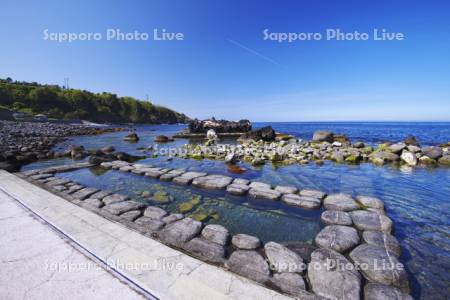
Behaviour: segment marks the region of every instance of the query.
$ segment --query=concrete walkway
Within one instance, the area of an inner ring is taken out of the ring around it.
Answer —
[[[205,263],[166,246],[88,211],[0,169],[0,299],[141,299],[145,297],[156,297],[162,299],[291,299],[232,273]],[[109,272],[97,266],[103,262],[108,264]],[[95,262],[83,254],[95,258]],[[122,279],[120,282],[113,274]]]

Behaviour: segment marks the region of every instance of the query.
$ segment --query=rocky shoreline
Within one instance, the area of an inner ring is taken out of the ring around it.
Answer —
[[[170,213],[156,206],[149,206],[141,202],[137,202],[125,196],[91,187],[86,187],[72,181],[56,177],[56,173],[91,166],[87,163],[24,172],[20,175],[74,203],[99,214],[104,217],[121,223],[128,227],[207,262],[223,267],[231,271],[289,295],[302,299],[360,299],[363,294],[365,299],[381,299],[386,296],[392,299],[413,299],[408,295],[409,287],[407,275],[403,265],[399,262],[400,248],[397,239],[391,234],[393,223],[385,214],[383,202],[379,199],[362,195],[332,194],[289,186],[272,187],[265,183],[218,175],[167,169],[138,164],[133,164],[122,161],[114,161],[100,164],[103,168],[121,171],[186,185],[190,184],[203,189],[225,189],[232,194],[230,187],[247,187],[243,194],[248,193],[252,197],[274,201],[280,200],[290,205],[297,205],[306,209],[325,208],[320,218],[324,226],[314,239],[314,245],[307,245],[300,242],[292,242],[285,244],[273,242],[262,243],[258,237],[239,233],[232,236],[226,228],[220,225],[207,225],[178,213]],[[312,207],[299,205],[305,201],[319,204]],[[275,193],[279,197],[272,197]]]
[[[51,150],[54,145],[62,141],[69,136],[82,135],[95,135],[110,132],[121,131],[123,128],[109,128],[81,125],[60,124],[45,122],[26,122],[0,121],[0,169],[4,169],[8,171],[18,171],[22,165],[38,160],[45,159],[50,159],[55,157],[55,153]]]
[[[376,165],[393,164],[411,166],[409,167],[422,166],[430,167],[437,166],[450,166],[450,142],[435,146],[421,147],[413,137],[408,137],[404,141],[395,143],[387,142],[372,146],[359,141],[352,143],[344,135],[336,135],[330,132],[322,131],[317,131],[311,141],[304,141],[298,140],[288,135],[270,134],[271,139],[254,139],[253,131],[241,137],[239,145],[214,143],[207,142],[203,145],[186,144],[180,152],[174,155],[184,158],[200,159],[204,158],[222,160],[228,163],[242,161],[257,166],[270,162],[287,165],[292,164],[306,164],[312,162],[320,164],[327,160],[339,163],[355,164],[370,162]]]

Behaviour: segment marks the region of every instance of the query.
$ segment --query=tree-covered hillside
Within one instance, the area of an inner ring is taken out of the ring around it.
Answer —
[[[158,106],[146,101],[142,101],[129,97],[118,97],[117,95],[105,92],[101,93],[93,93],[85,90],[69,89],[65,89],[56,85],[43,85],[33,82],[21,82],[8,79],[0,79],[0,106],[16,111],[32,114],[46,114],[49,118],[64,119],[80,119],[95,122],[126,123],[185,123],[188,118],[184,115],[164,107]]]

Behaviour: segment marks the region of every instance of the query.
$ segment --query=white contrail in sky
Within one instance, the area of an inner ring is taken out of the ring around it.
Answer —
[[[276,65],[281,66],[279,63],[272,59],[260,53],[237,42],[231,39],[228,39],[226,40],[233,44],[259,57]]]

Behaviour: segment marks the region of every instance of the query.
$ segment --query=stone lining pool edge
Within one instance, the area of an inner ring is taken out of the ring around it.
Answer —
[[[191,173],[182,180],[178,180],[178,184],[192,184],[201,188],[224,189],[234,185],[250,186],[247,190],[251,196],[275,200],[280,199],[285,203],[306,208],[317,208],[316,203],[312,206],[300,206],[302,197],[312,202],[310,196],[317,195],[327,210],[322,215],[322,220],[327,226],[315,237],[315,242],[320,248],[313,253],[305,276],[309,290],[320,296],[339,298],[338,293],[342,293],[342,289],[346,290],[346,299],[359,299],[362,293],[367,297],[387,293],[399,297],[410,297],[400,291],[408,292],[408,281],[402,264],[400,269],[377,271],[370,259],[378,259],[395,264],[400,264],[397,258],[399,251],[398,242],[390,233],[392,226],[392,221],[384,215],[384,205],[380,200],[369,197],[359,197],[355,200],[347,195],[342,194],[328,195],[325,199],[325,194],[319,191],[303,190],[299,191],[294,187],[277,187],[273,189],[263,183],[251,182],[241,179],[230,180],[226,176],[187,172]],[[202,224],[185,239],[181,242],[168,238],[160,237],[158,233],[178,222],[185,222],[184,226],[192,226],[196,221],[186,218],[161,226],[163,214],[159,220],[148,219],[139,225],[129,220],[107,213],[108,205],[104,206],[106,209],[83,205],[83,201],[75,198],[53,188],[61,185],[44,185],[44,186],[77,204],[90,209],[105,217],[122,223],[150,237],[159,239],[168,244],[192,255],[220,266],[224,266],[232,271],[291,295],[303,298],[314,296],[304,291],[305,283],[302,276],[304,271],[298,269],[292,272],[288,270],[268,270],[267,261],[272,267],[282,260],[292,262],[304,261],[296,253],[279,244],[270,242],[263,246],[238,246],[233,235],[232,243],[236,250],[227,258],[216,244],[205,238],[203,232],[209,225],[202,231]],[[164,180],[177,182],[176,178],[183,177],[183,173],[178,172],[176,177],[161,177],[171,173],[171,169],[157,168],[145,165],[117,161],[109,163],[102,163],[103,167],[134,173]],[[310,266],[320,264],[330,258],[336,261],[351,265],[369,264],[369,270],[356,271],[346,270],[331,271],[315,270]],[[54,169],[43,170],[24,172],[31,179],[50,182],[52,177],[44,174],[53,173]],[[334,285],[326,284],[336,280],[337,275],[346,280]],[[81,198],[90,200],[89,196],[99,191],[89,191]],[[242,269],[242,263],[252,261],[250,266]],[[366,284],[363,291],[361,281],[371,282]],[[253,189],[263,193],[250,193]],[[144,225],[154,228],[149,231]],[[270,250],[276,254],[269,255]],[[121,216],[128,213],[120,212]],[[139,207],[141,211],[147,208]]]

